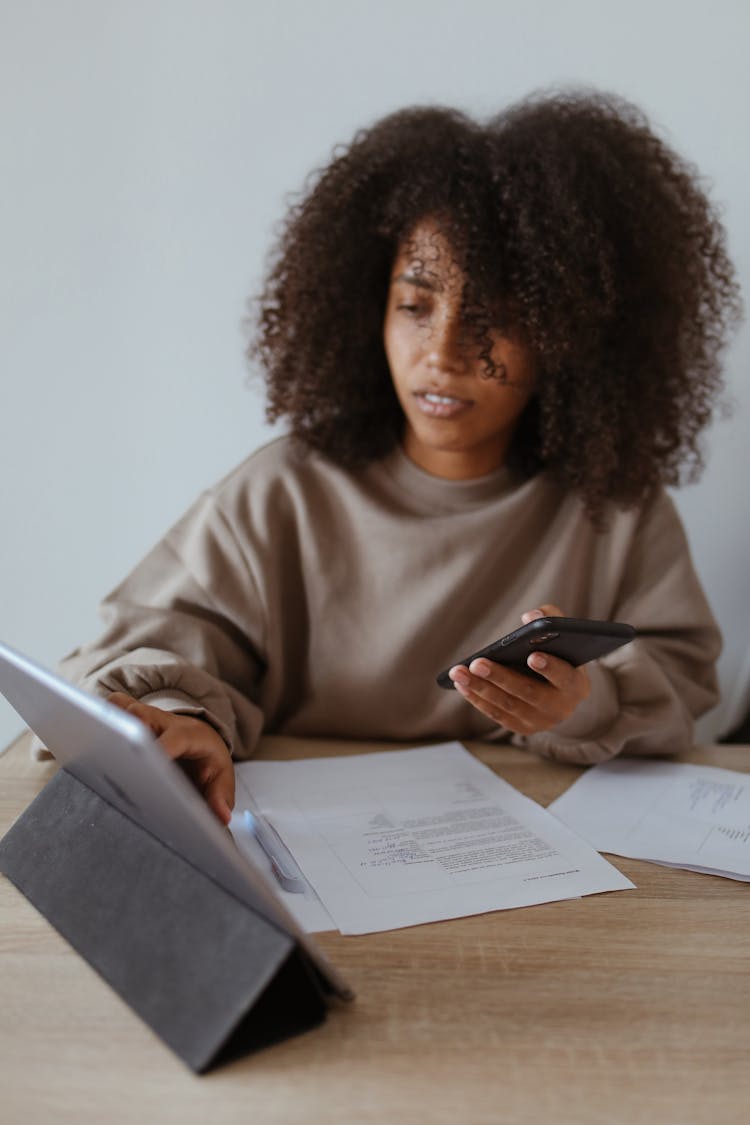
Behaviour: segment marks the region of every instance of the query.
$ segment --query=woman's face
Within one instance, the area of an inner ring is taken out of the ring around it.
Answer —
[[[405,415],[404,450],[413,462],[434,475],[449,479],[471,479],[487,474],[503,464],[517,422],[533,391],[535,363],[528,347],[498,330],[489,334],[497,377],[487,378],[478,347],[462,322],[462,298],[466,279],[452,257],[451,247],[433,220],[422,220],[399,250],[392,270],[384,326],[384,345],[396,393]]]

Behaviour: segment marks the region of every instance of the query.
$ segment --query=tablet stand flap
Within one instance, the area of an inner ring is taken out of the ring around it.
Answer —
[[[306,957],[293,938],[245,905],[69,773],[61,769],[0,842],[0,869],[145,1022],[195,1071],[204,1071],[217,1063],[320,1023],[327,1010]]]

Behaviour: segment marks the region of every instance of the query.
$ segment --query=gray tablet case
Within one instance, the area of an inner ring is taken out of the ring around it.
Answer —
[[[197,1073],[251,1050],[321,1023],[332,995],[351,996],[338,977],[326,974],[325,962],[310,954],[309,939],[280,924],[253,894],[233,893],[226,878],[217,879],[127,814],[128,794],[118,790],[124,801],[108,801],[75,772],[64,768],[51,780],[0,842],[0,870],[166,1043]],[[3,678],[2,671],[19,656],[0,644],[0,688],[17,707],[16,674]],[[54,750],[46,714],[47,732],[39,732]],[[77,690],[63,684],[63,695]]]

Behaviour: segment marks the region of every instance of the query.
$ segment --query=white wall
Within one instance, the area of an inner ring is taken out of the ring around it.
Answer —
[[[247,389],[241,322],[288,193],[358,127],[399,106],[431,100],[486,114],[539,86],[570,81],[608,87],[640,103],[676,146],[704,170],[725,207],[731,248],[746,283],[750,267],[747,44],[750,37],[750,7],[741,0],[650,2],[456,0],[296,0],[272,4],[231,0],[0,0],[0,255],[1,469],[0,637],[48,664],[98,629],[95,605],[201,489],[268,437],[260,390]],[[728,359],[727,376],[737,406],[733,420],[717,423],[709,438],[709,469],[701,483],[678,497],[701,573],[727,636],[721,671],[727,701],[706,729],[711,734],[737,716],[750,675],[750,547],[746,531],[750,466],[747,435],[750,336],[744,331]],[[1,704],[0,745],[20,727],[16,716]]]

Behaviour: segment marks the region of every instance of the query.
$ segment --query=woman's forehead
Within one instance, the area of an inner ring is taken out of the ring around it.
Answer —
[[[392,273],[394,278],[405,280],[419,279],[431,288],[440,289],[464,284],[464,271],[443,226],[436,219],[426,218],[419,221],[402,241],[398,247]]]

